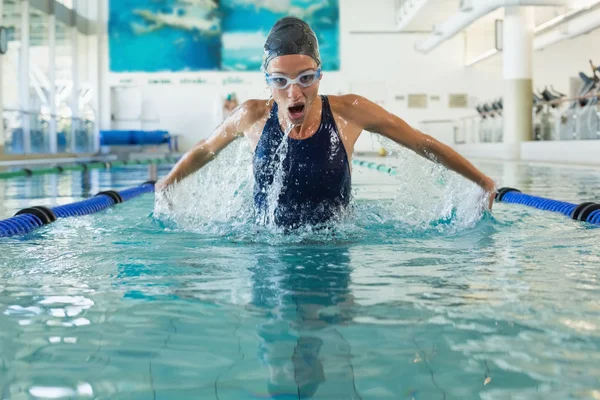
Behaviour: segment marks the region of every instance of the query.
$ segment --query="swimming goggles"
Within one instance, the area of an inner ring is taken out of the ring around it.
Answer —
[[[318,81],[321,75],[321,70],[320,68],[315,71],[308,71],[301,74],[293,80],[285,75],[277,73],[271,74],[266,74],[266,81],[269,86],[276,89],[286,89],[291,85],[297,83],[306,88],[312,85]]]

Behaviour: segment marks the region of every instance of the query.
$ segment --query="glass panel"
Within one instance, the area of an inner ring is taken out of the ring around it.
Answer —
[[[78,14],[91,21],[95,21],[96,20],[98,5],[96,1],[82,0],[77,0],[73,2],[73,3],[76,8]]]
[[[49,28],[50,16],[33,6],[29,8],[30,23],[28,29],[30,37],[29,56],[29,110],[20,110],[20,103],[19,81],[21,41],[21,0],[3,0],[3,25],[9,29],[9,51],[4,57],[4,69],[1,77],[3,86],[3,104],[5,111],[2,116],[4,127],[4,136],[0,138],[0,150],[4,145],[4,153],[23,153],[24,125],[28,124],[31,131],[31,149],[33,153],[50,152],[50,122],[54,119],[57,125],[57,152],[91,152],[94,148],[96,115],[93,106],[95,79],[94,75],[95,67],[88,58],[88,45],[96,45],[97,37],[78,34],[78,55],[74,54],[73,39],[74,28],[66,25],[62,21],[56,20],[56,44],[55,59],[50,61],[49,36]],[[82,16],[95,23],[97,18],[97,3],[83,0],[56,0],[70,9],[76,8]],[[51,115],[51,96],[50,67],[52,62],[56,63],[55,84],[56,115]],[[73,57],[78,56],[78,68],[79,92],[74,94]],[[78,98],[78,119],[73,118],[73,95]]]
[[[50,60],[49,55],[49,16],[34,7],[30,7],[29,15],[30,19],[29,33],[30,37],[29,56],[30,61],[29,82],[29,112],[31,139],[31,149],[32,153],[49,153],[49,137],[50,105],[51,87],[49,79]]]
[[[4,127],[4,135],[5,139],[4,146],[4,152],[7,154],[20,154],[24,153],[24,139],[22,118],[24,114],[17,110],[11,109],[4,109],[3,115]]]
[[[93,105],[95,95],[94,84],[94,72],[98,69],[94,62],[95,60],[90,56],[90,52],[97,47],[97,35],[91,35],[87,36],[79,32],[78,35],[78,75],[79,89],[78,100],[80,122],[76,136],[76,152],[93,152],[94,146],[96,115]],[[75,3],[78,19],[87,18],[91,24],[96,23],[98,5],[94,2],[90,2],[86,0],[77,0]]]
[[[73,63],[72,29],[57,19],[56,24],[56,87],[57,91],[56,95],[57,117],[57,148],[59,153],[71,151],[73,122],[71,104],[73,85],[72,67]]]
[[[3,66],[2,81],[3,94],[2,99],[5,112],[3,116],[4,130],[4,149],[5,153],[23,153],[23,140],[22,122],[19,101],[19,71],[21,38],[21,6],[19,1],[15,0],[3,0],[3,24],[9,31],[9,39],[8,52],[3,56],[4,62]]]

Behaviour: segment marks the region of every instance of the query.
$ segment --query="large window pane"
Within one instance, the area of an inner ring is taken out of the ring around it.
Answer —
[[[77,14],[85,18],[90,21],[96,21],[97,17],[98,4],[97,1],[81,0],[72,1],[77,11]]]
[[[94,78],[97,72],[97,58],[95,57],[97,46],[97,35],[86,35],[78,30],[77,39],[77,78],[79,87],[78,94],[78,116],[79,118],[75,138],[75,150],[78,152],[92,152],[94,149],[94,144],[96,117],[94,106],[95,93],[94,84]],[[86,0],[75,0],[73,4],[77,13],[76,18],[79,26],[89,26],[89,24],[94,24],[97,18],[97,12],[98,6],[96,2],[90,2]]]
[[[49,15],[41,11],[34,7],[30,7],[29,15],[30,19],[29,33],[30,35],[29,58],[30,62],[29,71],[29,113],[27,114],[30,122],[31,149],[33,153],[45,153],[49,152],[49,136],[50,108],[51,85],[49,79],[50,62],[49,33]]]
[[[56,87],[57,91],[56,95],[57,117],[57,132],[58,152],[65,152],[70,150],[72,141],[72,131],[73,127],[71,102],[73,87],[73,61],[72,28],[66,25],[57,19],[56,24]]]
[[[93,147],[96,117],[93,104],[97,63],[94,58],[90,59],[88,45],[95,45],[97,40],[81,32],[77,33],[77,48],[72,45],[76,28],[64,24],[64,10],[59,13],[60,17],[55,19],[56,45],[53,54],[50,48],[50,22],[52,18],[34,5],[30,5],[28,13],[29,24],[24,28],[30,37],[29,46],[26,50],[28,65],[21,66],[22,0],[1,0],[3,5],[3,25],[9,27],[9,52],[3,57],[4,69],[1,77],[3,85],[3,95],[2,100],[5,111],[3,115],[4,135],[0,140],[0,148],[3,144],[6,153],[22,153],[24,149],[24,128],[29,127],[32,153],[50,152],[50,136],[51,120],[56,121],[57,143],[57,150],[61,152],[78,151],[90,151]],[[58,6],[76,10],[81,13],[76,19],[80,26],[96,19],[97,3],[86,0],[56,0]],[[26,68],[29,84],[24,93],[20,91],[20,82],[23,68]],[[55,65],[54,83],[56,90],[52,92],[51,65]],[[51,105],[54,99],[56,108],[53,116]],[[25,96],[27,106],[23,108],[24,100],[21,96]],[[74,71],[74,60],[78,70]],[[78,85],[74,85],[74,80],[79,81]]]
[[[14,0],[3,0],[3,25],[9,29],[9,41],[8,52],[3,56],[4,64],[3,63],[2,83],[3,93],[2,98],[4,109],[3,119],[4,129],[4,151],[7,153],[19,153],[23,152],[23,144],[22,115],[20,111],[19,98],[19,73],[20,61],[19,56],[21,44],[21,8],[20,1]]]

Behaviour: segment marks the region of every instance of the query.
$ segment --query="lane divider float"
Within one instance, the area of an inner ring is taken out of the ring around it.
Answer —
[[[77,202],[51,208],[43,206],[38,206],[26,208],[19,211],[13,217],[0,221],[0,237],[7,237],[19,235],[24,235],[31,232],[36,229],[54,222],[58,219],[91,214],[104,210],[110,207],[132,199],[146,193],[154,192],[155,185],[156,181],[148,181],[138,186],[120,191],[109,190],[100,192],[90,198]]]

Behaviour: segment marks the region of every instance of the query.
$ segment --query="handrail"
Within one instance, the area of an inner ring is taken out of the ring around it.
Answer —
[[[591,98],[598,97],[600,100],[600,92],[593,92],[595,93],[590,93],[584,96],[580,96],[571,98],[567,98],[565,97],[550,101],[546,102],[546,101],[536,104],[537,105],[547,105],[560,104],[566,102],[571,102],[581,100],[585,100]]]
[[[40,115],[47,116],[60,119],[66,119],[81,120],[84,118],[79,117],[75,117],[73,116],[67,117],[54,114],[43,113],[39,111],[30,111],[15,109],[9,108],[5,108],[4,107],[3,112],[14,112],[21,113],[27,115]]]
[[[456,121],[452,119],[434,119],[432,120],[423,120],[419,122],[425,124],[446,123],[451,123]]]

